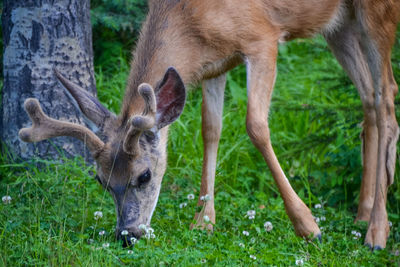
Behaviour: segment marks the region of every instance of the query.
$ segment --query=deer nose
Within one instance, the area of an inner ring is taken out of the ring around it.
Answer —
[[[134,246],[137,241],[139,240],[142,235],[143,234],[141,230],[135,227],[131,227],[133,228],[121,229],[117,229],[116,231],[116,235],[118,240],[122,240],[122,244],[124,248]]]

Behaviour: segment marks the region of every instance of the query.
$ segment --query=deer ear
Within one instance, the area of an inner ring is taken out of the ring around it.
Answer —
[[[157,107],[156,122],[158,129],[160,129],[170,124],[176,120],[181,114],[183,110],[185,103],[186,95],[186,91],[183,82],[178,73],[174,68],[170,67],[166,72],[163,79],[156,88],[155,92],[157,101]]]
[[[93,96],[85,90],[70,81],[61,74],[58,70],[54,69],[54,73],[58,79],[65,87],[78,104],[79,108],[86,117],[98,127],[104,125],[105,121],[110,119],[114,119],[115,115],[109,111]]]

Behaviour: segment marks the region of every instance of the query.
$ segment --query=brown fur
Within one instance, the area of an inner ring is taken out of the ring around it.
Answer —
[[[46,137],[64,134],[77,137],[90,136],[90,144],[98,164],[98,174],[103,185],[113,196],[117,207],[118,223],[117,233],[125,228],[134,236],[139,236],[138,223],[149,224],[157,198],[166,163],[166,147],[168,127],[163,127],[179,116],[184,99],[181,82],[175,71],[170,69],[166,75],[171,82],[164,83],[163,75],[170,66],[175,68],[186,85],[203,81],[203,118],[204,160],[201,193],[210,195],[212,199],[196,217],[198,227],[212,229],[211,225],[203,220],[205,214],[215,223],[214,199],[214,184],[217,149],[221,130],[223,91],[225,84],[224,73],[242,62],[246,63],[248,74],[248,94],[247,131],[251,140],[262,154],[274,178],[284,202],[286,211],[298,235],[305,237],[310,235],[319,236],[320,231],[309,209],[295,193],[281,168],[272,148],[268,124],[268,111],[276,74],[277,42],[323,33],[334,54],[347,72],[359,91],[365,112],[363,137],[363,180],[357,219],[370,221],[365,243],[376,248],[385,248],[388,229],[387,216],[385,207],[387,188],[393,181],[398,127],[394,113],[394,98],[398,89],[391,70],[390,55],[400,14],[400,0],[263,0],[246,1],[238,0],[151,0],[148,17],[145,22],[136,48],[120,115],[116,117],[104,110],[100,104],[61,79],[77,100],[84,114],[103,125],[107,139],[100,147],[97,139],[80,128],[74,130],[81,133],[69,134],[70,128],[59,131]],[[142,83],[147,83],[157,97],[157,107],[171,108],[166,114],[167,123],[157,128],[158,113],[148,112],[152,100],[137,91]],[[147,169],[153,174],[150,184],[141,189],[137,182],[143,179]],[[27,142],[41,140],[42,138],[26,138]],[[175,103],[169,92],[177,94]],[[165,92],[167,86],[173,86],[174,90]],[[90,111],[97,107],[93,116]]]

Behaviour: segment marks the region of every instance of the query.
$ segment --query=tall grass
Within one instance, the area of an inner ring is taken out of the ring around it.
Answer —
[[[240,66],[229,73],[225,97],[222,134],[219,151],[216,179],[216,205],[217,221],[213,235],[198,231],[188,231],[195,211],[195,202],[187,199],[189,193],[199,194],[202,160],[201,115],[201,91],[194,89],[188,95],[187,104],[181,118],[171,126],[168,146],[169,166],[165,175],[157,208],[152,221],[157,237],[152,241],[141,240],[132,251],[123,248],[114,240],[113,231],[115,220],[113,199],[92,179],[94,170],[92,166],[86,166],[82,159],[66,160],[62,163],[42,161],[14,164],[1,159],[0,173],[1,177],[0,195],[10,195],[13,199],[10,205],[0,205],[0,266],[36,265],[111,266],[127,264],[136,266],[173,265],[189,266],[206,265],[264,265],[293,266],[298,259],[311,266],[380,266],[400,264],[399,252],[400,248],[400,183],[396,171],[395,184],[389,189],[388,206],[389,219],[393,224],[386,250],[372,253],[363,244],[367,224],[353,224],[361,178],[360,143],[359,137],[362,118],[361,104],[355,88],[330,53],[321,37],[310,40],[298,40],[280,47],[277,82],[275,87],[269,120],[273,145],[280,162],[295,190],[320,220],[323,233],[323,243],[309,243],[295,236],[272,178],[261,156],[251,143],[246,133],[245,124],[246,105],[245,70]],[[118,112],[129,67],[124,50],[107,51],[96,67],[99,100],[114,112]],[[400,58],[399,39],[392,58],[396,79],[400,80]],[[256,210],[255,221],[244,218],[247,210]],[[263,223],[270,220],[275,228],[270,232],[264,231]],[[105,216],[97,222],[92,214],[99,209]],[[352,231],[362,232],[362,239],[355,239]],[[181,209],[178,204],[187,202],[188,206]],[[314,204],[323,204],[321,209],[314,208]],[[244,230],[250,232],[249,236],[242,235]],[[105,243],[110,243],[109,248],[102,248]],[[104,229],[105,235],[98,235]],[[32,167],[39,164],[41,169]]]

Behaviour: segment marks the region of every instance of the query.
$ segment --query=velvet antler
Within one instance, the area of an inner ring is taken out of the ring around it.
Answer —
[[[153,88],[148,84],[143,83],[139,86],[138,90],[143,99],[145,103],[145,107],[142,115],[136,115],[131,117],[130,122],[130,126],[127,134],[124,140],[123,148],[126,153],[134,156],[138,154],[140,150],[139,143],[139,139],[141,135],[144,131],[148,130],[154,127],[156,122],[156,100]]]
[[[63,136],[70,136],[79,139],[85,143],[93,154],[95,154],[103,148],[104,144],[94,133],[85,127],[80,125],[53,119],[46,115],[41,108],[38,100],[33,98],[28,98],[24,104],[25,109],[33,123],[32,128],[24,128],[19,131],[19,135],[20,139],[26,142],[37,142],[54,137]]]

